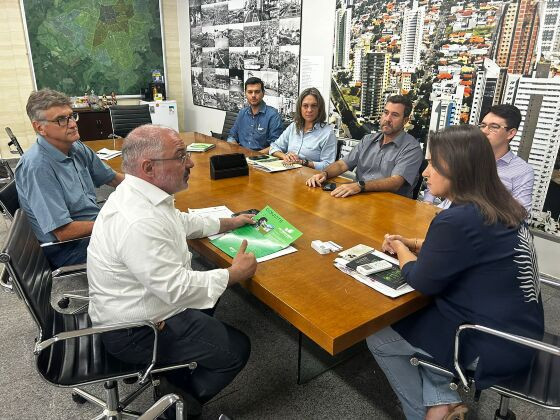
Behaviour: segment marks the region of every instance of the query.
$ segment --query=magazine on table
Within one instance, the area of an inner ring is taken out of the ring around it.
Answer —
[[[246,252],[253,252],[259,263],[264,258],[273,254],[287,249],[293,253],[296,249],[289,246],[303,234],[270,207],[267,206],[252,218],[257,222],[253,225],[245,225],[226,233],[215,239],[211,240],[212,244],[233,258],[238,251],[243,240],[246,239],[248,243]],[[285,250],[282,254],[287,253]],[[287,248],[293,248],[293,250]]]
[[[334,266],[364,284],[380,292],[387,296],[394,298],[401,296],[414,290],[411,286],[406,283],[398,266],[398,260],[372,248],[361,244],[342,252],[334,261]],[[385,270],[367,275],[362,274],[357,271],[357,267],[376,262],[383,260],[391,263],[392,267]]]
[[[303,166],[299,164],[289,164],[282,160],[274,156],[268,155],[260,155],[258,156],[247,157],[247,161],[249,165],[258,170],[271,173],[272,172],[277,172],[284,171],[298,168]]]
[[[109,160],[116,157],[122,155],[121,151],[117,150],[113,150],[105,148],[102,148],[96,152],[97,156],[102,160]]]
[[[187,146],[187,152],[204,152],[211,149],[216,147],[216,145],[211,143],[193,143]]]

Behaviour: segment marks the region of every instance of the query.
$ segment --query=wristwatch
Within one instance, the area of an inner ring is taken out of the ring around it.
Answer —
[[[360,192],[365,192],[365,181],[361,180],[357,182],[359,183],[358,184],[360,188]]]
[[[301,165],[305,167],[309,166],[308,165],[308,162],[310,162],[306,159],[302,159],[301,161]]]

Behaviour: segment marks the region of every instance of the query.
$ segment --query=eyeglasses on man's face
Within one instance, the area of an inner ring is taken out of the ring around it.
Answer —
[[[494,123],[487,124],[485,123],[481,123],[477,125],[481,130],[487,128],[488,128],[490,132],[494,133],[498,132],[501,129],[509,130],[512,128],[505,126],[504,126]]]
[[[186,152],[182,153],[178,156],[170,158],[153,158],[149,160],[154,161],[167,161],[176,160],[180,161],[183,166],[187,160],[191,158],[191,154],[192,153],[184,151]]]
[[[70,120],[72,120],[76,122],[79,120],[79,113],[75,112],[74,112],[67,116],[62,116],[57,118],[53,120],[40,120],[43,121],[54,123],[56,123],[61,127],[65,127],[69,124]]]

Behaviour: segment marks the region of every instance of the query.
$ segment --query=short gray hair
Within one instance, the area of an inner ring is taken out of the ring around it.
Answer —
[[[41,120],[43,117],[43,112],[54,106],[71,106],[71,102],[68,96],[63,93],[51,89],[45,88],[40,90],[32,92],[28,99],[26,107],[26,111],[31,121]]]
[[[139,169],[138,166],[142,158],[157,158],[163,150],[163,144],[162,137],[165,132],[176,133],[173,129],[157,125],[147,124],[138,127],[131,131],[127,136],[124,141],[122,149],[122,170],[126,173],[133,174]]]

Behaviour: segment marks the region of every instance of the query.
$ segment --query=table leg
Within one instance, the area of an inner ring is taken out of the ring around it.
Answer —
[[[367,349],[364,341],[358,343],[334,356],[332,356],[304,335],[303,333],[299,332],[298,341],[298,360],[297,383],[299,385],[306,383],[330,369]]]

